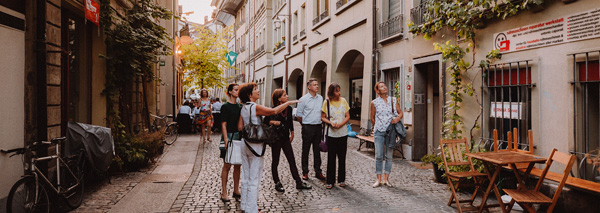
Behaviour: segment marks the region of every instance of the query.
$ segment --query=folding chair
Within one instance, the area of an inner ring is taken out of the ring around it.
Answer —
[[[478,179],[478,177],[485,177],[486,175],[475,170],[470,157],[465,158],[465,154],[470,152],[466,139],[462,139],[452,140],[440,140],[442,151],[442,156],[446,173],[448,179],[448,183],[452,191],[452,194],[448,203],[448,207],[455,201],[459,212],[475,210],[479,208],[472,206],[473,202],[482,183]],[[469,200],[459,200],[457,193],[457,189],[461,184],[462,181],[471,177],[474,179],[474,184],[467,184],[470,185],[474,185],[475,189],[472,196]],[[462,166],[467,164],[470,168],[470,171],[456,172],[451,172],[449,167]],[[460,202],[467,202],[472,207],[462,207]],[[448,152],[449,156],[446,156],[446,151]],[[454,186],[453,180],[457,182]]]
[[[506,149],[500,149],[500,145],[498,141],[498,134],[496,129],[493,130],[494,148],[494,152],[512,151],[512,138],[510,130],[509,132],[507,132],[508,139],[507,140],[507,142],[508,144]]]
[[[512,199],[529,212],[536,212],[532,204],[550,204],[547,210],[548,213],[552,212],[556,204],[560,194],[563,188],[571,170],[576,158],[575,155],[566,154],[566,153],[559,152],[554,148],[551,153],[546,162],[546,165],[540,177],[534,190],[528,190],[523,188],[519,189],[503,189],[507,194],[512,197]],[[563,172],[563,176],[552,198],[550,198],[541,193],[540,190],[542,184],[550,167],[554,161],[556,161],[566,166]],[[514,202],[512,200],[508,207],[508,213],[511,210]]]

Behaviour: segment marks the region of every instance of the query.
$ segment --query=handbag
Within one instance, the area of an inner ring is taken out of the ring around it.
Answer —
[[[239,140],[239,136],[238,132],[234,132],[236,133],[227,133],[227,135],[228,141],[235,140]],[[221,137],[221,140],[219,144],[219,149],[221,150],[225,150],[226,142],[225,142],[223,137]]]
[[[321,152],[326,152],[328,151],[327,142],[327,137],[328,133],[329,125],[325,125],[327,126],[323,129],[323,137],[319,145]],[[327,115],[328,119],[330,119],[330,115],[329,110],[330,112],[330,106],[328,98],[327,101]]]
[[[241,165],[242,163],[242,141],[233,139],[228,142],[225,158],[225,163],[227,163],[233,165]]]
[[[281,121],[281,124],[277,126],[272,125],[271,128],[273,128],[274,133],[272,142],[275,143],[282,141],[286,139],[290,139],[288,138],[289,134],[289,131],[287,127],[286,129],[287,117],[288,110],[287,107],[284,115],[281,115],[284,117],[284,121]],[[276,114],[275,116],[272,117],[276,117]]]
[[[406,137],[406,130],[403,124],[402,119],[398,122],[399,123],[394,124],[393,128],[396,132],[398,136],[402,140],[404,140]],[[392,108],[396,113],[397,115],[397,108],[394,106],[397,104],[392,104]]]
[[[268,125],[264,124],[261,117],[259,115],[259,124],[254,124],[252,121],[252,110],[250,105],[249,123],[244,126],[242,132],[242,136],[246,142],[251,143],[264,143],[271,144],[273,140],[273,128]],[[255,107],[257,106],[254,104],[252,105]]]

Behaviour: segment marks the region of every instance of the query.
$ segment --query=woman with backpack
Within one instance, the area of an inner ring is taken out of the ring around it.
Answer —
[[[258,201],[258,194],[263,168],[264,161],[263,156],[266,148],[264,143],[251,143],[242,138],[245,144],[244,148],[242,150],[242,175],[241,210],[248,213],[254,213],[259,212],[257,203]],[[292,104],[298,103],[300,101],[289,101],[274,108],[269,108],[255,103],[260,97],[260,91],[255,82],[243,84],[240,88],[239,93],[239,97],[244,105],[240,112],[240,117],[238,123],[238,130],[243,132],[244,126],[253,125],[260,125],[262,121],[261,116],[272,116],[280,113]]]

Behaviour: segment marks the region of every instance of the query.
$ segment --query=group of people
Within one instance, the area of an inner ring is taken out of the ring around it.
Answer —
[[[193,99],[190,101],[185,101],[183,106],[179,110],[178,115],[178,119],[180,116],[184,117],[189,114],[191,121],[182,121],[178,120],[178,123],[191,123],[191,130],[195,132],[202,132],[201,138],[203,142],[211,142],[210,136],[212,130],[220,130],[220,124],[218,124],[220,120],[220,110],[223,104],[221,103],[219,98],[210,98],[209,95],[208,90],[202,88],[199,99]],[[215,122],[218,125],[214,125]]]
[[[227,89],[228,100],[221,108],[222,141],[227,142],[231,140],[245,140],[239,136],[242,129],[251,122],[256,125],[261,121],[269,125],[276,126],[278,134],[284,134],[271,145],[272,159],[271,171],[276,191],[282,192],[286,191],[278,175],[278,165],[282,150],[290,165],[291,174],[296,184],[296,189],[311,189],[312,187],[303,180],[309,180],[309,153],[312,147],[314,162],[313,166],[315,178],[326,181],[326,188],[331,190],[336,184],[340,187],[346,187],[346,159],[348,131],[345,125],[350,121],[349,104],[341,95],[341,87],[336,83],[331,83],[328,88],[326,100],[319,93],[319,82],[315,79],[309,79],[307,83],[308,93],[298,100],[290,100],[284,89],[276,89],[272,95],[272,107],[256,104],[261,95],[258,86],[254,83],[247,83],[242,85],[230,84]],[[392,164],[393,150],[391,144],[395,142],[395,138],[389,137],[392,124],[398,123],[403,115],[397,100],[387,96],[388,89],[384,82],[377,82],[374,88],[378,96],[370,105],[370,120],[374,127],[376,166],[376,180],[372,187],[378,187],[382,185],[393,187],[389,179]],[[234,182],[233,197],[241,199],[241,209],[246,212],[253,213],[260,211],[257,206],[259,186],[263,171],[264,158],[257,153],[264,153],[264,145],[253,143],[246,143],[242,151],[242,165],[233,165],[233,178]],[[301,159],[302,177],[298,171],[295,161],[292,145],[294,133],[292,110],[291,104],[298,104],[296,118],[302,125],[302,155]],[[227,189],[228,176],[232,165],[224,162],[221,173],[222,190],[220,199],[224,202],[230,202]],[[325,177],[321,169],[320,142],[325,137],[327,147],[327,172]],[[220,157],[224,159],[227,147],[220,151]],[[238,97],[241,103],[237,102]]]

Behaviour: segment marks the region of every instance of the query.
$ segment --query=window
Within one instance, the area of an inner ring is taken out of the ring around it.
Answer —
[[[512,141],[518,144],[519,148],[529,150],[534,147],[528,147],[528,132],[531,128],[531,91],[532,85],[531,70],[529,61],[521,61],[503,64],[490,65],[484,70],[485,74],[482,78],[484,95],[482,95],[483,111],[484,118],[482,124],[484,147],[489,150],[493,150],[493,131],[495,128],[498,132],[498,138],[500,146],[507,147],[507,132],[517,128],[518,132],[518,141]]]
[[[298,11],[294,12],[292,22],[292,33],[294,36],[294,38],[296,38],[296,37],[298,33],[298,12],[296,12]],[[297,39],[293,39],[295,40]]]
[[[598,59],[600,55],[599,51],[594,52],[581,53],[572,55],[573,70],[574,102],[575,106],[573,111],[574,115],[574,148],[579,161],[586,161],[584,154],[600,148],[600,68]],[[580,163],[578,170],[578,177],[586,180],[597,181],[600,177],[596,168],[591,164],[584,163]]]
[[[382,16],[382,23],[379,24],[379,39],[382,40],[402,33],[403,29],[402,5],[401,0],[387,0],[382,3],[384,8]]]
[[[301,7],[301,12],[300,19],[301,23],[300,24],[301,31],[304,31],[306,28],[305,19],[306,21],[306,15],[305,6],[304,3]]]

